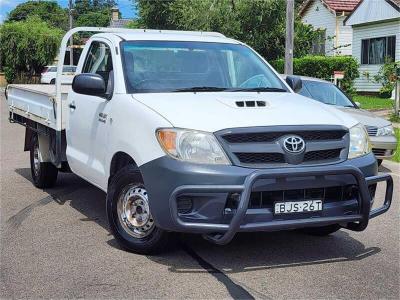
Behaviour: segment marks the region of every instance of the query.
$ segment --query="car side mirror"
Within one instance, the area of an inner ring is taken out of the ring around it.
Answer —
[[[302,89],[302,81],[300,77],[296,76],[287,76],[286,79],[287,84],[291,87],[293,91],[297,93],[298,92]]]
[[[72,89],[75,93],[93,96],[105,97],[106,89],[106,85],[103,77],[97,74],[87,73],[81,73],[83,74],[76,75],[73,80],[72,85]]]
[[[361,108],[361,103],[359,102],[355,102],[356,106],[359,108]]]

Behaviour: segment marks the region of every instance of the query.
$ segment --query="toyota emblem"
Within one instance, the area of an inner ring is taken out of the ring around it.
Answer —
[[[285,138],[283,142],[283,146],[286,151],[290,153],[300,153],[304,151],[305,147],[305,142],[301,137],[297,136],[289,136]]]

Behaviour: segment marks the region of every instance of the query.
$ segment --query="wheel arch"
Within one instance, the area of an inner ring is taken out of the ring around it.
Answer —
[[[138,168],[138,166],[136,162],[131,155],[123,151],[119,151],[115,153],[114,154],[111,160],[109,170],[109,174],[108,183],[109,183],[112,177],[121,169],[128,165],[133,165]]]

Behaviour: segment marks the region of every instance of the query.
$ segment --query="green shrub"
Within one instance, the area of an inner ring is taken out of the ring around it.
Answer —
[[[16,71],[12,68],[7,66],[5,67],[4,68],[4,72],[6,81],[9,83],[15,82],[13,81],[15,80],[17,73],[16,75]]]
[[[400,62],[393,62],[391,58],[387,57],[385,59],[385,64],[381,66],[380,70],[379,71],[374,77],[374,81],[382,84],[382,88],[380,89],[379,93],[382,98],[390,98],[393,90],[394,90],[396,82],[400,79],[397,75],[396,71],[400,66]]]
[[[13,21],[4,23],[0,28],[0,48],[2,63],[4,67],[5,75],[8,82],[12,82],[21,74],[26,74],[29,76],[40,74],[44,66],[52,62],[56,56],[63,33],[60,29],[51,27],[39,18],[35,16],[27,18],[26,20],[17,22]]]
[[[391,98],[392,92],[394,88],[394,86],[386,85],[387,86],[383,86],[379,91],[379,96],[382,98],[386,99]]]
[[[329,80],[333,75],[334,71],[344,71],[344,79],[340,81],[342,89],[351,95],[355,95],[354,80],[359,76],[358,65],[357,61],[353,58],[348,56],[306,56],[301,58],[294,58],[293,64],[294,74],[299,75],[319,78]],[[284,59],[280,59],[270,62],[273,67],[280,73],[284,72]]]

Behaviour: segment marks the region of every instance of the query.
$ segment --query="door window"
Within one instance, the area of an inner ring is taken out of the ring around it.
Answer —
[[[107,88],[107,92],[110,92],[113,70],[112,57],[111,52],[109,46],[104,43],[95,41],[91,44],[83,69],[83,73],[90,73],[97,74],[103,77]]]

